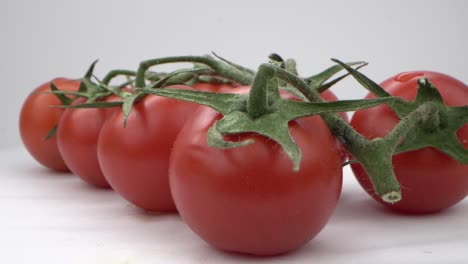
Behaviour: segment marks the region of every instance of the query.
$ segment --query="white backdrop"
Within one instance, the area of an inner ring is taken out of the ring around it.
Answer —
[[[274,52],[297,59],[301,74],[312,74],[332,64],[328,59],[334,57],[344,60],[365,60],[371,63],[364,71],[367,75],[378,81],[402,71],[428,69],[447,73],[468,83],[467,61],[468,57],[468,1],[403,1],[354,0],[350,1],[216,1],[212,0],[182,1],[119,0],[107,1],[85,0],[76,1],[52,0],[2,0],[0,4],[0,71],[2,94],[0,108],[2,115],[0,126],[0,147],[14,147],[20,144],[17,128],[18,114],[23,99],[36,86],[57,76],[80,77],[94,59],[100,59],[96,72],[100,77],[112,68],[135,68],[142,59],[172,55],[199,55],[214,51],[225,57],[253,68],[265,61],[268,54]],[[355,98],[363,96],[366,92],[350,79],[335,88],[335,92],[342,98]]]

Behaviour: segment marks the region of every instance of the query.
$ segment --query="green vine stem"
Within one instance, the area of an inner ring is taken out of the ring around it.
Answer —
[[[274,78],[264,78],[267,76],[274,75],[274,71],[267,72],[265,70],[263,74],[256,74],[253,81],[248,99],[247,106],[247,110],[251,118],[256,118],[265,115],[268,111],[268,102],[267,91],[271,91],[274,90],[278,91],[277,87],[277,83],[271,83],[277,80]],[[267,87],[271,86],[272,88]]]
[[[120,69],[116,70],[113,70],[108,73],[102,80],[102,84],[107,85],[109,85],[110,81],[114,78],[118,76],[121,76],[132,77],[136,76],[136,72],[135,71]]]
[[[228,79],[236,82],[243,85],[247,85],[251,83],[253,78],[252,71],[235,64],[231,63],[224,59],[219,59],[217,60],[209,56],[180,56],[176,57],[170,57],[160,58],[148,60],[141,62],[137,71],[136,78],[136,87],[140,88],[144,88],[146,86],[145,79],[145,74],[150,67],[162,64],[183,62],[184,63],[195,63],[205,65],[213,70],[220,75]]]

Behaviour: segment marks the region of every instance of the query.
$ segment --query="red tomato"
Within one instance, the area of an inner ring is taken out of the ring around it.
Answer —
[[[165,211],[176,210],[169,189],[168,176],[169,158],[173,143],[185,121],[199,106],[193,103],[150,95],[145,97],[134,105],[129,115],[126,127],[123,126],[123,112],[117,112],[106,121],[101,130],[98,141],[98,160],[105,177],[113,189],[124,198],[133,204],[144,209],[154,211]],[[191,89],[187,86],[178,86],[176,88]]]
[[[299,172],[292,172],[292,163],[277,143],[265,137],[255,134],[228,137],[229,139],[252,138],[257,142],[248,146],[232,149],[220,149],[207,146],[206,135],[209,128],[222,115],[209,108],[201,106],[196,114],[189,119],[176,140],[172,154],[170,166],[170,181],[171,191],[178,210],[184,220],[195,233],[212,245],[225,250],[262,255],[280,254],[300,247],[319,233],[326,224],[336,205],[340,194],[342,183],[341,157],[336,147],[334,138],[321,118],[317,116],[303,118],[290,122],[291,132],[302,152],[301,168]]]
[[[60,120],[57,133],[57,142],[60,153],[69,169],[85,181],[95,186],[103,188],[109,188],[110,186],[104,176],[98,162],[97,153],[97,145],[99,133],[105,120],[107,120],[113,112],[117,110],[116,108],[84,108],[74,109],[70,108],[65,111]],[[113,95],[103,100],[108,102],[121,100],[119,96]],[[73,104],[81,104],[86,102],[86,98],[79,98]]]
[[[224,84],[208,83],[204,83],[200,82],[202,83],[197,83],[191,86],[196,90],[200,91],[213,92],[229,92],[233,90],[231,89],[234,89],[240,86],[233,84]]]
[[[51,94],[41,93],[51,91],[50,82],[47,82],[35,89],[27,98],[23,104],[20,115],[19,125],[20,135],[24,145],[28,151],[39,163],[48,168],[59,171],[69,171],[63,160],[59,152],[55,136],[45,141],[46,136],[59,121],[64,109],[49,107],[52,105],[61,105],[60,101],[55,95]],[[78,80],[74,80],[62,78],[57,78],[52,81],[58,89],[66,91],[75,91],[79,89],[80,83]]]
[[[331,91],[330,90],[326,90],[320,94],[323,99],[328,102],[333,102],[338,101],[338,97]],[[349,122],[349,118],[347,114],[344,112],[340,112],[342,113],[337,113],[347,122]]]
[[[353,171],[361,186],[376,200],[388,207],[398,211],[410,213],[426,213],[435,212],[453,205],[465,198],[468,193],[468,165],[462,165],[447,155],[432,147],[427,147],[422,149],[399,154],[392,157],[396,176],[402,188],[402,200],[394,204],[385,203],[374,193],[372,185],[365,171],[360,164],[351,164]],[[463,83],[449,76],[440,73],[423,71],[406,72],[387,79],[380,85],[391,94],[409,100],[414,100],[417,92],[417,79],[423,76],[427,77],[438,89],[447,105],[452,106],[462,106],[468,104],[468,87]],[[400,120],[387,105],[380,106],[364,110],[357,111],[353,116],[351,124],[357,131],[369,139],[385,136]],[[464,125],[457,133],[459,139],[468,149],[468,125]],[[375,98],[371,94],[365,98]]]

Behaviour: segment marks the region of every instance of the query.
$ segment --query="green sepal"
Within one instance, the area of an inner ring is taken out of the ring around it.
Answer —
[[[336,63],[342,67],[346,70],[365,88],[378,97],[390,97],[391,95],[387,92],[379,85],[373,81],[363,74],[342,62],[336,59],[331,60]],[[402,118],[409,113],[414,110],[410,103],[403,100],[396,100],[388,105],[392,108],[398,117]]]
[[[332,80],[320,85],[317,89],[318,92],[321,93],[328,89],[337,83],[350,75],[350,73],[347,73]],[[368,65],[367,63],[364,63],[359,65],[355,68],[357,70]]]
[[[444,104],[442,97],[438,90],[433,86],[427,78],[420,78],[418,81],[418,92],[415,101],[411,103],[414,109],[425,107],[432,111],[426,114],[428,120],[422,120],[408,132],[403,142],[397,148],[397,153],[405,152],[431,146],[445,153],[462,164],[468,164],[468,151],[458,139],[456,135],[458,129],[468,122],[468,106],[456,107],[449,107]]]
[[[58,127],[57,123],[48,133],[44,138],[44,142],[45,141],[51,138],[56,135]]]
[[[137,99],[142,97],[144,95],[140,94],[129,94],[129,95],[125,97],[121,100],[123,100],[122,108],[124,119],[124,124],[123,122],[124,127],[126,127],[127,121],[134,104]]]
[[[145,93],[177,99],[182,100],[193,102],[204,105],[208,106],[225,115],[232,111],[246,111],[246,104],[248,96],[247,94],[235,94],[221,93],[205,92],[190,90],[176,89],[167,88],[163,89],[148,89],[144,90]]]
[[[448,116],[452,118],[450,119],[453,120],[453,127],[457,127],[459,128],[463,126],[464,124],[468,123],[468,105],[464,105],[466,106],[450,107],[447,110],[447,112]]]
[[[309,86],[313,89],[319,91],[317,92],[322,92],[331,86],[332,84],[327,85],[323,86],[326,81],[328,80],[334,75],[341,71],[344,67],[340,65],[334,65],[319,73],[315,75],[308,77],[304,79]],[[343,65],[345,65],[349,67],[351,66],[358,65],[358,67],[362,67],[368,64],[365,62],[359,61],[357,62],[350,62]],[[342,76],[337,80],[333,82],[333,84],[344,78],[346,76]]]
[[[72,103],[72,99],[68,97],[64,94],[63,93],[59,93],[60,90],[57,88],[53,82],[51,82],[50,85],[52,93],[59,99],[62,104],[62,105],[66,106],[71,104]]]
[[[81,80],[82,84],[84,85],[88,94],[91,94],[99,92],[103,90],[103,86],[100,85],[93,82],[89,79],[88,78],[84,78],[82,79]]]
[[[259,118],[254,119],[250,118],[249,113],[236,111],[228,115],[217,121],[215,129],[218,133],[212,134],[207,134],[207,142],[220,142],[220,135],[236,134],[253,132],[267,137],[280,144],[283,150],[291,160],[293,164],[293,170],[298,171],[300,167],[301,156],[301,152],[291,135],[289,131],[288,121],[280,118],[282,114],[278,113],[266,114]],[[253,143],[252,138],[245,141],[229,143],[227,145],[231,147],[238,147],[247,145]],[[219,147],[218,143],[211,146]],[[212,138],[214,136],[216,140]]]
[[[297,101],[289,100],[282,100],[278,103],[282,105],[277,108],[289,109],[284,114],[286,119],[292,120],[297,118],[320,114],[327,113],[336,113],[343,112],[360,110],[373,107],[380,105],[384,103],[388,103],[399,99],[394,97],[390,97],[386,98],[366,99],[349,100],[345,100],[330,102],[319,102],[315,103]]]
[[[85,74],[83,78],[90,79],[93,75],[94,70],[95,66],[99,60],[95,60],[89,67]]]
[[[87,89],[85,83],[84,84],[82,80],[80,81],[80,85],[78,91],[79,92],[85,94],[87,93]]]
[[[255,73],[253,70],[249,69],[238,64],[232,62],[218,55],[214,52],[212,52],[213,56],[225,63],[242,72],[252,75],[256,74]]]
[[[222,123],[224,119],[225,120],[228,120],[224,118],[223,119],[216,121],[209,129],[207,133],[207,142],[209,146],[215,147],[223,149],[242,147],[253,143],[255,142],[251,139],[246,140],[238,142],[228,141],[224,140],[224,136],[218,129],[218,124]]]

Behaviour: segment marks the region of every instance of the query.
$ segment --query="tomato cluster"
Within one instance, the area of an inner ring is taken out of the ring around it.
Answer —
[[[291,170],[291,161],[278,143],[263,135],[252,133],[225,135],[225,140],[233,142],[253,140],[253,144],[242,147],[225,149],[210,147],[206,140],[213,124],[223,116],[213,109],[190,102],[153,95],[145,95],[136,99],[128,115],[119,108],[54,108],[50,105],[61,105],[55,94],[43,93],[51,90],[49,82],[37,88],[25,101],[20,116],[20,131],[23,142],[27,149],[38,162],[51,169],[64,171],[68,169],[88,183],[101,188],[111,188],[131,203],[146,210],[157,211],[177,211],[192,230],[209,243],[224,250],[261,255],[274,255],[295,249],[306,243],[321,231],[336,207],[342,187],[342,162],[348,155],[319,115],[299,118],[288,123],[290,132],[302,154],[299,172]],[[393,156],[396,176],[402,186],[403,201],[394,204],[384,203],[372,190],[372,184],[364,168],[357,163],[351,165],[358,181],[371,196],[392,209],[412,213],[424,213],[437,211],[452,206],[468,195],[468,167],[435,149],[429,147]],[[468,104],[468,87],[450,76],[432,72],[414,72],[397,75],[380,84],[391,94],[411,101],[415,98],[417,89],[416,78],[427,76],[439,89],[447,105],[463,106]],[[350,124],[365,137],[370,139],[385,136],[400,120],[386,104],[355,112]],[[199,83],[187,85],[172,85],[163,89],[197,90],[214,93],[249,93],[250,87],[240,87],[236,84],[216,84]],[[78,91],[80,80],[53,79],[54,86],[63,91]],[[464,125],[457,133],[459,141],[468,149],[468,125]],[[99,102],[121,102],[122,98],[114,94],[100,98]],[[326,101],[337,101],[335,94],[327,90],[321,94]],[[44,137],[58,124],[57,134],[48,139]],[[77,98],[72,105],[79,105],[87,102],[86,98]],[[286,98],[298,100],[289,94],[281,94]],[[343,119],[348,121],[347,114],[340,113]],[[133,94],[133,87],[128,87],[126,91]]]

